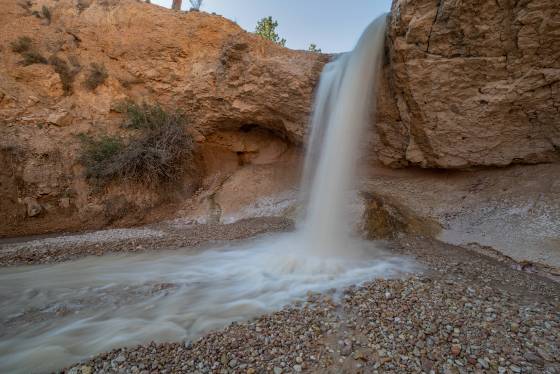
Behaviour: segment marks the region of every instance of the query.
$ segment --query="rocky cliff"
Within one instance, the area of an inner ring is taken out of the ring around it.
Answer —
[[[560,3],[554,0],[524,1],[501,0],[497,1],[409,0],[394,0],[388,35],[389,79],[398,114],[378,123],[381,142],[378,152],[381,162],[394,166],[414,165],[432,168],[465,168],[481,166],[504,166],[515,163],[532,163],[556,161],[560,155]]]
[[[0,0],[0,156],[0,237],[137,224],[182,216],[185,221],[229,222],[245,216],[291,214],[313,91],[328,56],[283,48],[244,31],[226,18],[201,12],[177,12],[134,0],[42,0],[22,1]],[[367,165],[381,164],[395,168],[418,166],[423,168],[462,169],[558,161],[560,152],[560,5],[552,0],[531,1],[461,2],[442,0],[394,1],[388,29],[384,75],[378,87],[377,116],[372,122],[370,152],[365,158]],[[186,129],[195,141],[195,157],[183,165],[188,171],[173,188],[148,188],[140,183],[112,183],[100,190],[85,179],[78,136],[126,135],[120,106],[124,101],[158,103],[167,109],[183,111],[188,120]],[[477,185],[478,173],[465,174],[466,184]],[[558,179],[557,168],[543,168],[548,176]],[[539,198],[523,189],[527,202]],[[103,77],[93,87],[91,80],[95,73]],[[557,188],[554,183],[547,193],[554,198]],[[383,182],[384,171],[370,176]],[[521,178],[535,174],[523,171]],[[423,191],[414,192],[419,200]],[[386,194],[386,190],[368,192]]]
[[[239,190],[239,182],[248,191],[257,185],[265,192],[275,192],[285,183],[292,183],[297,170],[294,162],[304,135],[311,106],[313,89],[327,57],[319,54],[289,50],[244,31],[234,23],[220,16],[199,12],[176,12],[135,0],[23,1],[0,1],[0,33],[3,37],[0,53],[0,123],[2,168],[0,178],[2,201],[0,208],[0,236],[99,227],[109,224],[132,224],[168,216],[179,212],[191,197],[202,196],[204,215],[213,209],[215,189],[228,181]],[[102,136],[122,133],[123,116],[117,108],[124,101],[158,103],[166,109],[183,111],[188,120],[188,131],[197,142],[194,171],[171,191],[146,189],[143,185],[115,183],[98,192],[85,180],[83,168],[78,159],[80,147],[78,135]],[[92,89],[90,80],[94,69],[100,70],[105,80]],[[235,172],[245,168],[241,181],[236,182]],[[169,209],[153,213],[166,204]],[[277,180],[286,181],[275,186]]]

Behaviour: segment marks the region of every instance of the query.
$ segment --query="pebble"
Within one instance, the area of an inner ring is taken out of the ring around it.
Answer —
[[[560,352],[558,341],[560,334],[560,285],[523,272],[513,271],[507,266],[446,246],[437,252],[423,241],[415,241],[406,247],[431,271],[430,277],[413,275],[404,279],[379,279],[326,295],[310,293],[307,301],[288,306],[277,312],[264,315],[252,321],[232,324],[220,330],[211,332],[188,344],[172,343],[150,344],[128,349],[125,357],[122,350],[103,353],[75,367],[86,365],[92,368],[92,372],[129,372],[133,366],[159,372],[223,373],[232,372],[253,374],[263,372],[278,374],[303,371],[318,372],[343,372],[347,369],[365,373],[386,372],[467,373],[500,372],[525,373],[558,372]],[[453,256],[461,258],[453,261],[463,265],[450,268],[447,264]],[[126,359],[115,369],[110,365],[122,356]],[[452,285],[447,285],[443,279],[454,278]]]

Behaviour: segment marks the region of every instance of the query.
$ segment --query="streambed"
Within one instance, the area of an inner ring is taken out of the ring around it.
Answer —
[[[112,348],[146,343],[152,341],[178,341],[195,339],[210,330],[220,328],[233,321],[246,320],[280,308],[288,303],[305,298],[307,291],[340,290],[347,286],[376,278],[395,278],[415,270],[416,266],[410,259],[392,255],[379,249],[374,242],[351,240],[347,245],[353,249],[342,256],[318,256],[302,250],[303,241],[298,233],[266,235],[255,239],[198,251],[182,250],[91,257],[68,263],[0,269],[0,312],[2,323],[0,334],[0,372],[31,372],[55,370]]]

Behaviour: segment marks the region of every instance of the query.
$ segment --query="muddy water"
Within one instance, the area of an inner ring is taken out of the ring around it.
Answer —
[[[73,262],[53,265],[0,269],[0,372],[42,372],[58,369],[100,352],[123,346],[128,346],[153,341],[173,341],[190,340],[209,330],[222,327],[233,321],[246,320],[266,312],[275,310],[292,301],[305,298],[307,290],[322,291],[358,283],[378,277],[397,277],[414,268],[408,259],[393,257],[375,248],[374,243],[357,241],[348,244],[360,249],[360,253],[347,257],[305,255],[305,251],[298,247],[302,241],[297,233],[264,236],[255,240],[194,253],[190,250],[88,258]]]

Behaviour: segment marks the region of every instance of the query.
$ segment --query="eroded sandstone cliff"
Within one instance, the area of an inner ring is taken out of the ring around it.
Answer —
[[[279,180],[292,184],[297,174],[297,158],[311,108],[313,89],[327,57],[320,54],[289,50],[244,31],[234,23],[222,17],[201,12],[175,12],[161,7],[132,0],[109,1],[105,0],[39,0],[30,2],[0,1],[0,32],[2,39],[0,70],[0,122],[2,169],[1,176],[0,236],[102,227],[108,224],[129,225],[175,215],[194,204],[204,217],[212,214],[215,190],[228,181],[247,194],[258,186],[264,191],[274,193],[283,188]],[[83,168],[78,159],[81,145],[77,135],[99,136],[123,134],[123,116],[117,108],[124,101],[159,103],[165,108],[184,112],[188,120],[188,130],[196,141],[196,158],[185,169],[191,170],[179,184],[170,189],[153,190],[136,183],[113,183],[101,191],[95,190],[85,178]],[[89,90],[86,85],[92,62],[104,68],[108,77],[97,87]],[[19,52],[13,43],[26,42],[22,38],[30,39],[28,50],[34,54],[32,64],[22,62],[29,56]],[[257,198],[260,191],[252,191],[251,198]],[[242,168],[243,178],[234,176]],[[247,199],[243,193],[238,193],[238,198]]]
[[[381,143],[377,150],[382,163],[395,166],[412,165],[434,168],[464,168],[480,166],[503,166],[515,163],[533,163],[554,161],[560,158],[560,2],[553,0],[491,1],[415,0],[394,0],[388,36],[391,87],[399,114],[390,121],[380,121],[378,125]]]

